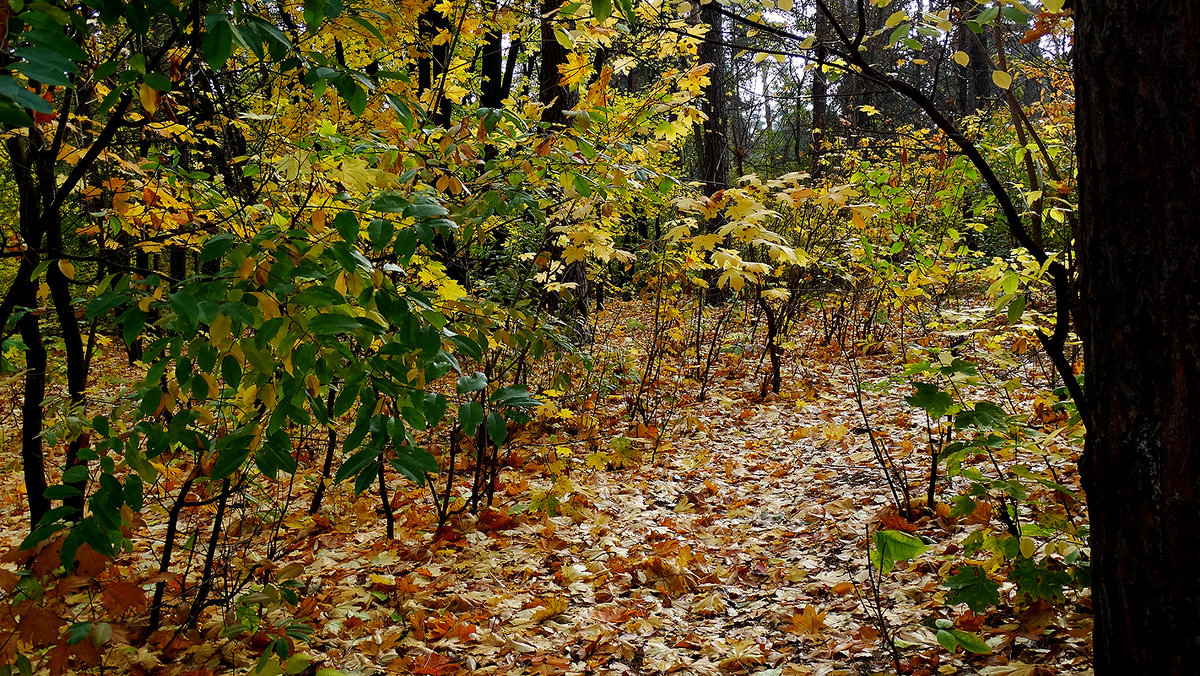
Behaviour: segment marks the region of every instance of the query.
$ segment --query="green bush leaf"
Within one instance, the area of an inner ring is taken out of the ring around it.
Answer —
[[[591,1],[593,12],[597,21],[603,22],[610,16],[612,8],[612,0],[593,0]]]
[[[474,434],[476,429],[484,420],[484,409],[480,403],[472,401],[463,404],[459,407],[458,414],[459,423],[465,433],[469,435]]]
[[[950,394],[941,390],[934,384],[915,382],[916,393],[905,398],[905,402],[912,406],[925,410],[934,421],[940,419],[955,404]]]
[[[507,435],[507,426],[503,415],[496,411],[492,411],[487,418],[487,427],[488,433],[493,442],[497,447],[502,445]]]
[[[981,567],[971,565],[960,568],[959,572],[944,581],[943,585],[951,590],[947,597],[947,603],[952,605],[962,603],[966,603],[973,612],[979,613],[999,603],[1000,599],[998,591],[999,585],[990,579]]]
[[[458,379],[456,387],[458,393],[463,394],[479,391],[487,387],[487,379],[486,375],[480,372],[462,376]]]
[[[937,634],[937,640],[943,647],[952,652],[959,646],[970,652],[978,654],[989,654],[993,651],[980,637],[972,633],[953,629],[940,629]]]
[[[889,530],[876,531],[875,538],[875,548],[872,553],[872,560],[881,572],[886,573],[891,571],[896,562],[910,559],[919,556],[929,549],[920,539],[901,531]]]

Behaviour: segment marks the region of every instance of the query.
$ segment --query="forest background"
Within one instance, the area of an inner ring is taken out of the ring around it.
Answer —
[[[822,643],[824,661],[902,672],[1054,673],[1089,668],[1091,546],[1076,464],[1083,444],[1081,344],[1072,329],[1078,222],[1072,2],[1027,2],[561,2],[44,2],[6,1],[0,8],[0,119],[3,129],[3,371],[14,405],[5,422],[12,546],[1,569],[0,657],[8,673],[84,671],[314,673],[339,669],[450,673],[480,667],[467,648],[494,638],[479,607],[419,605],[441,580],[422,560],[513,529],[554,543],[554,523],[587,522],[597,511],[580,485],[600,475],[642,476],[684,459],[685,438],[720,434],[703,411],[736,381],[746,401],[804,406],[830,397],[802,369],[820,360],[846,370],[839,397],[852,404],[858,421],[790,431],[791,440],[857,436],[880,499],[848,554],[869,561],[832,590],[855,597],[870,648],[842,656]],[[711,570],[687,548],[578,569],[563,565],[558,577],[619,578],[668,598],[690,595],[698,617],[721,616],[724,570]],[[325,537],[375,528],[380,528],[352,583],[383,612],[346,616],[319,602],[303,572]],[[620,663],[635,671],[701,670],[695,661],[650,661],[646,646],[596,637],[590,648],[560,654],[521,642],[487,671],[558,673]],[[695,653],[716,670],[810,674],[814,670],[760,639]],[[334,616],[374,627],[373,662],[353,661],[322,625]],[[810,603],[788,614],[794,636],[820,637],[826,614]],[[567,601],[543,596],[522,606],[539,630],[567,613]],[[673,506],[683,514],[720,490],[709,478]],[[1025,664],[1019,646],[1045,639],[1060,646]],[[606,615],[618,635],[645,615]],[[920,596],[920,614],[889,607]]]

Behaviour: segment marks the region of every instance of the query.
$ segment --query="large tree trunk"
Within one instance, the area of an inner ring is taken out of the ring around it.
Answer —
[[[1086,447],[1081,469],[1092,525],[1095,674],[1194,674],[1200,649],[1200,580],[1196,539],[1200,529],[1200,258],[1200,118],[1200,4],[1154,0],[1095,0],[1078,3],[1076,54],[1080,193],[1079,248],[1081,323],[1087,373]]]

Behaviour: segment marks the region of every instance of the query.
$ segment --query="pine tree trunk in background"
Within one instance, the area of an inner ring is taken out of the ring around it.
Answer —
[[[1153,0],[1095,0],[1077,3],[1076,64],[1077,125],[1080,187],[1079,251],[1080,325],[1086,359],[1087,439],[1081,470],[1091,518],[1095,674],[1193,674],[1200,649],[1200,545],[1200,303],[1200,82],[1200,3]]]

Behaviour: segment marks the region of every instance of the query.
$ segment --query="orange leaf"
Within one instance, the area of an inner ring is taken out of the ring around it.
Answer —
[[[18,625],[18,633],[21,639],[37,648],[52,644],[59,636],[61,627],[65,623],[59,616],[41,607],[33,607],[22,617]]]
[[[434,676],[440,676],[458,671],[458,666],[442,655],[435,653],[431,653],[424,656],[417,656],[411,657],[406,660],[409,672],[415,674],[424,674]]]
[[[105,585],[103,592],[104,606],[115,616],[119,616],[131,610],[139,611],[145,608],[148,604],[145,591],[141,586],[125,580],[118,580]]]

